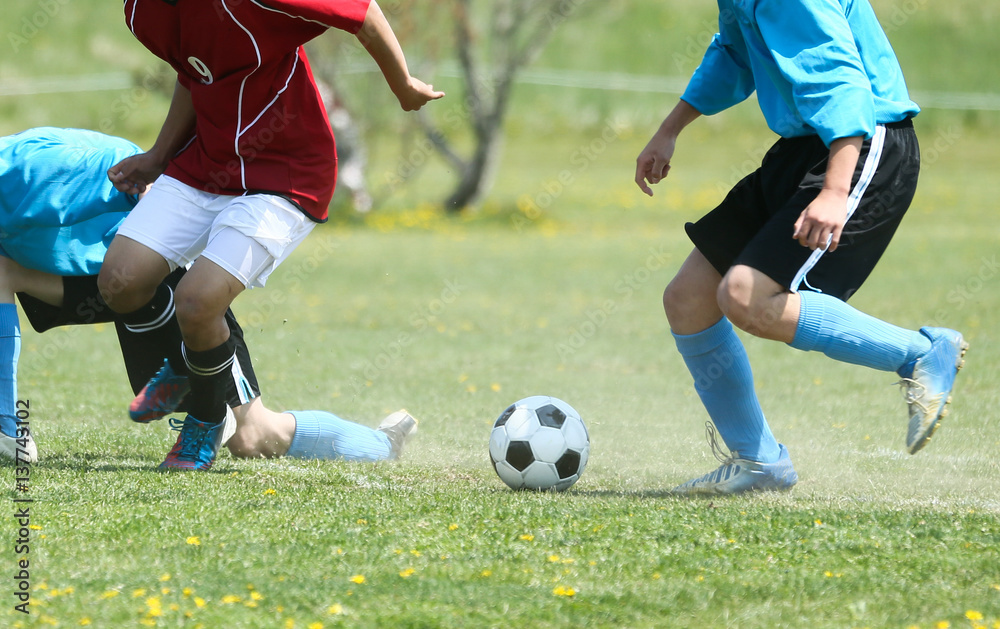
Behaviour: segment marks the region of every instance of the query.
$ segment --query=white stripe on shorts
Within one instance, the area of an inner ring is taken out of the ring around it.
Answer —
[[[849,196],[847,204],[847,212],[845,222],[849,221],[858,206],[874,176],[879,164],[882,151],[884,145],[885,129],[884,125],[877,125],[876,129],[870,142],[869,150],[858,182]],[[806,275],[818,262],[829,246],[832,239],[831,235],[824,247],[815,250],[795,275],[789,288],[793,293],[797,291],[804,281],[809,288]]]

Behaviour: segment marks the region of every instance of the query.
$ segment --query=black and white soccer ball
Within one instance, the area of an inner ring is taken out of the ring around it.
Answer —
[[[563,491],[573,485],[583,473],[589,457],[590,441],[586,426],[576,410],[564,401],[548,396],[532,396],[516,402],[503,411],[494,424],[490,438],[489,450],[494,469],[502,481],[513,489],[527,489]]]

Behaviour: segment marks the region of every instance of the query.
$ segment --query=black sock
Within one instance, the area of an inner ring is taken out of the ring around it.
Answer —
[[[235,356],[237,344],[236,339],[231,335],[226,341],[217,347],[202,351],[195,351],[183,346],[182,352],[188,368],[191,390],[188,396],[188,413],[201,422],[210,423],[219,423],[225,419],[228,383],[232,381],[231,371]]]
[[[147,304],[130,313],[120,315],[119,338],[123,351],[140,356],[146,355],[155,357],[158,370],[164,356],[168,359],[174,372],[178,374],[187,374],[187,368],[181,353],[181,333],[175,314],[173,291],[167,284],[161,283],[158,287],[155,295]]]

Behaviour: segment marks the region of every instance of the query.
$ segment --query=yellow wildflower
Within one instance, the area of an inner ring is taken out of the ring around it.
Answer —
[[[576,592],[572,587],[568,588],[564,586],[560,585],[553,589],[553,594],[557,596],[561,596],[570,597],[575,596]]]

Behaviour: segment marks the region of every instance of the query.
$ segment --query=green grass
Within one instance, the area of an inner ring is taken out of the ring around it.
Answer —
[[[270,287],[247,294],[238,304],[268,403],[273,408],[325,408],[372,426],[384,413],[405,405],[422,419],[420,432],[400,464],[362,465],[293,461],[238,461],[224,455],[210,475],[161,475],[151,472],[172,442],[165,425],[131,426],[121,409],[129,396],[110,328],[25,335],[21,385],[45,460],[32,471],[32,584],[35,615],[28,619],[0,609],[6,624],[76,626],[85,618],[98,627],[162,626],[307,627],[629,626],[844,627],[975,626],[965,612],[983,613],[986,627],[1000,620],[1000,473],[996,461],[998,293],[992,276],[972,282],[995,250],[986,198],[996,191],[955,155],[926,176],[922,193],[888,255],[854,303],[875,314],[911,327],[934,321],[963,329],[972,345],[950,418],[926,451],[912,457],[903,453],[904,411],[891,377],[747,337],[761,396],[776,433],[789,447],[803,481],[789,495],[708,501],[674,500],[665,490],[714,465],[702,438],[703,413],[659,311],[659,292],[688,249],[678,224],[692,212],[664,210],[657,201],[641,201],[628,211],[601,206],[601,191],[581,182],[563,197],[591,194],[592,206],[555,207],[526,224],[502,209],[457,221],[424,210],[376,215],[366,225],[343,222],[322,228],[277,272]],[[492,420],[511,401],[537,392],[561,396],[580,409],[590,429],[594,452],[584,478],[566,495],[506,491],[488,465],[487,440]],[[679,195],[697,199],[707,182],[676,178]],[[948,181],[953,169],[978,182]],[[9,514],[2,530],[16,533]]]
[[[904,454],[905,408],[890,376],[744,336],[762,402],[777,436],[788,446],[802,481],[789,495],[689,501],[666,496],[668,488],[715,466],[702,435],[705,415],[672,343],[659,303],[662,289],[691,248],[681,226],[711,207],[772,141],[752,105],[699,123],[682,138],[670,179],[648,200],[633,187],[634,158],[674,97],[519,87],[493,193],[476,213],[446,218],[434,208],[451,175],[433,159],[410,186],[389,192],[385,178],[401,166],[396,138],[373,137],[370,183],[382,210],[364,218],[338,213],[276,272],[268,288],[243,295],[237,305],[270,408],[323,408],[368,425],[404,405],[421,419],[421,429],[399,464],[234,460],[225,453],[209,475],[160,475],[152,472],[174,440],[166,425],[134,426],[123,414],[129,395],[112,328],[24,332],[19,394],[31,400],[31,421],[44,459],[31,476],[31,616],[15,613],[13,467],[0,468],[10,501],[0,522],[6,580],[0,627],[192,627],[706,627],[997,627],[1000,620],[1000,467],[997,463],[1000,301],[995,214],[998,115],[926,111],[917,120],[926,163],[917,197],[892,246],[853,305],[908,328],[932,323],[960,328],[972,345],[949,418],[925,452]],[[590,23],[566,23],[539,65],[677,75],[673,56],[711,15],[712,2],[610,2],[580,11]],[[560,396],[581,411],[592,436],[592,457],[581,482],[564,495],[508,492],[489,467],[487,445],[491,422],[512,400],[538,393]],[[892,35],[913,88],[983,91],[996,84],[995,8],[963,0],[939,9],[928,2]],[[1,57],[0,79],[123,69],[141,75],[152,62],[122,26],[116,3],[69,3],[32,41],[33,50]],[[112,131],[148,144],[164,114],[164,95],[128,104],[129,93],[0,98],[1,132],[39,124],[94,126],[112,115]],[[375,109],[391,131],[400,116]],[[10,25],[39,9],[25,4]],[[97,30],[77,27],[85,20],[110,26]],[[386,95],[362,82],[378,104]]]

